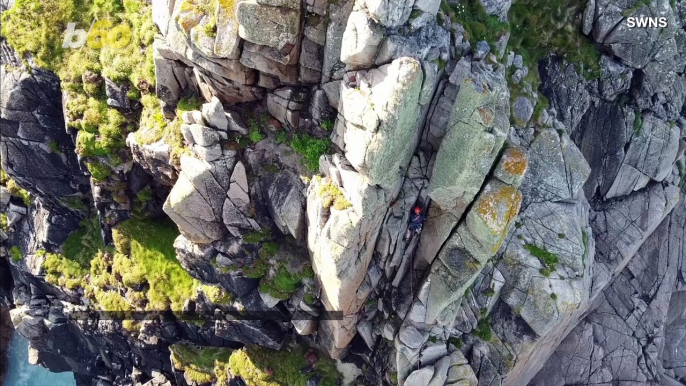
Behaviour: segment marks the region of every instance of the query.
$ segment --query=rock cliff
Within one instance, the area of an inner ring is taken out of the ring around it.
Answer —
[[[686,249],[686,2],[679,0],[572,1],[498,0],[151,0],[108,0],[93,2],[19,0],[2,4],[0,123],[0,306],[9,306],[12,325],[30,341],[30,360],[53,371],[72,371],[79,386],[402,385],[685,385]],[[85,29],[97,17],[84,47],[61,48],[68,22]],[[665,28],[628,29],[628,17],[664,17]],[[425,216],[420,232],[408,231],[415,207]]]

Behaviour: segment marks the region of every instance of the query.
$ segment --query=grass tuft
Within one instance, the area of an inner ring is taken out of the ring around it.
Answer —
[[[316,374],[321,375],[320,385],[332,386],[340,383],[341,375],[336,368],[335,362],[322,352],[318,354],[318,360],[313,366],[312,372],[301,371],[308,366],[305,356],[305,348],[299,346],[292,349],[285,348],[279,351],[275,351],[257,346],[247,346],[242,349],[234,351],[229,360],[229,365],[231,372],[241,377],[250,386],[305,386],[309,378]],[[269,369],[273,374],[269,375]]]

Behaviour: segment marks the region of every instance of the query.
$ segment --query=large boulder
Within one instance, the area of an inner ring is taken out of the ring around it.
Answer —
[[[348,16],[347,23],[343,36],[340,53],[340,60],[347,65],[354,69],[362,68],[366,68],[373,64],[375,59],[378,48],[383,39],[384,33],[383,29],[363,11],[354,11]]]
[[[267,177],[263,186],[263,195],[265,196],[270,214],[275,223],[282,233],[292,235],[296,240],[300,240],[304,238],[306,231],[306,215],[305,211],[306,203],[306,188],[303,182],[298,175],[289,170],[285,169],[274,175]]]
[[[462,83],[450,116],[447,132],[436,155],[436,160],[428,192],[432,200],[444,210],[455,210],[459,215],[474,198],[479,191],[486,177],[501,149],[509,130],[509,92],[505,80],[501,74],[490,72],[475,72],[466,76]]]
[[[225,151],[224,155],[218,160],[211,163],[187,155],[181,156],[181,172],[164,205],[164,210],[167,214],[177,225],[182,234],[194,243],[205,244],[221,239],[228,231],[225,222],[233,226],[235,219],[225,214],[233,213],[234,203],[240,203],[241,208],[245,206],[245,199],[239,200],[238,193],[228,195],[234,179],[230,173],[236,164],[235,152]],[[237,191],[245,193],[241,188],[233,188]]]
[[[286,7],[280,7],[265,5],[254,0],[248,0],[239,2],[235,14],[239,25],[238,32],[241,38],[256,44],[264,45],[288,52],[296,45],[300,31],[300,10]]]
[[[394,60],[391,64],[367,71],[359,71],[348,75],[355,81],[344,81],[341,87],[341,96],[339,104],[339,113],[344,118],[337,123],[337,135],[341,136],[346,144],[345,153],[352,166],[368,179],[370,185],[378,185],[386,189],[394,189],[409,162],[419,137],[419,106],[418,101],[423,78],[420,63],[408,57]]]

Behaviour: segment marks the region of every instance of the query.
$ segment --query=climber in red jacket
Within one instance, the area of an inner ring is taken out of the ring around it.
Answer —
[[[414,208],[414,212],[411,216],[411,220],[404,239],[407,241],[411,238],[414,233],[418,234],[422,231],[423,224],[426,219],[426,217],[421,214],[422,210],[419,206]]]

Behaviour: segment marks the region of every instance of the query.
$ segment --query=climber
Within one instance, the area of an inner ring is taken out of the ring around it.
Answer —
[[[421,233],[422,228],[423,224],[426,219],[426,217],[421,214],[422,210],[419,206],[414,208],[414,212],[411,216],[411,221],[406,233],[405,237],[405,241],[410,240],[413,234],[417,234]]]

